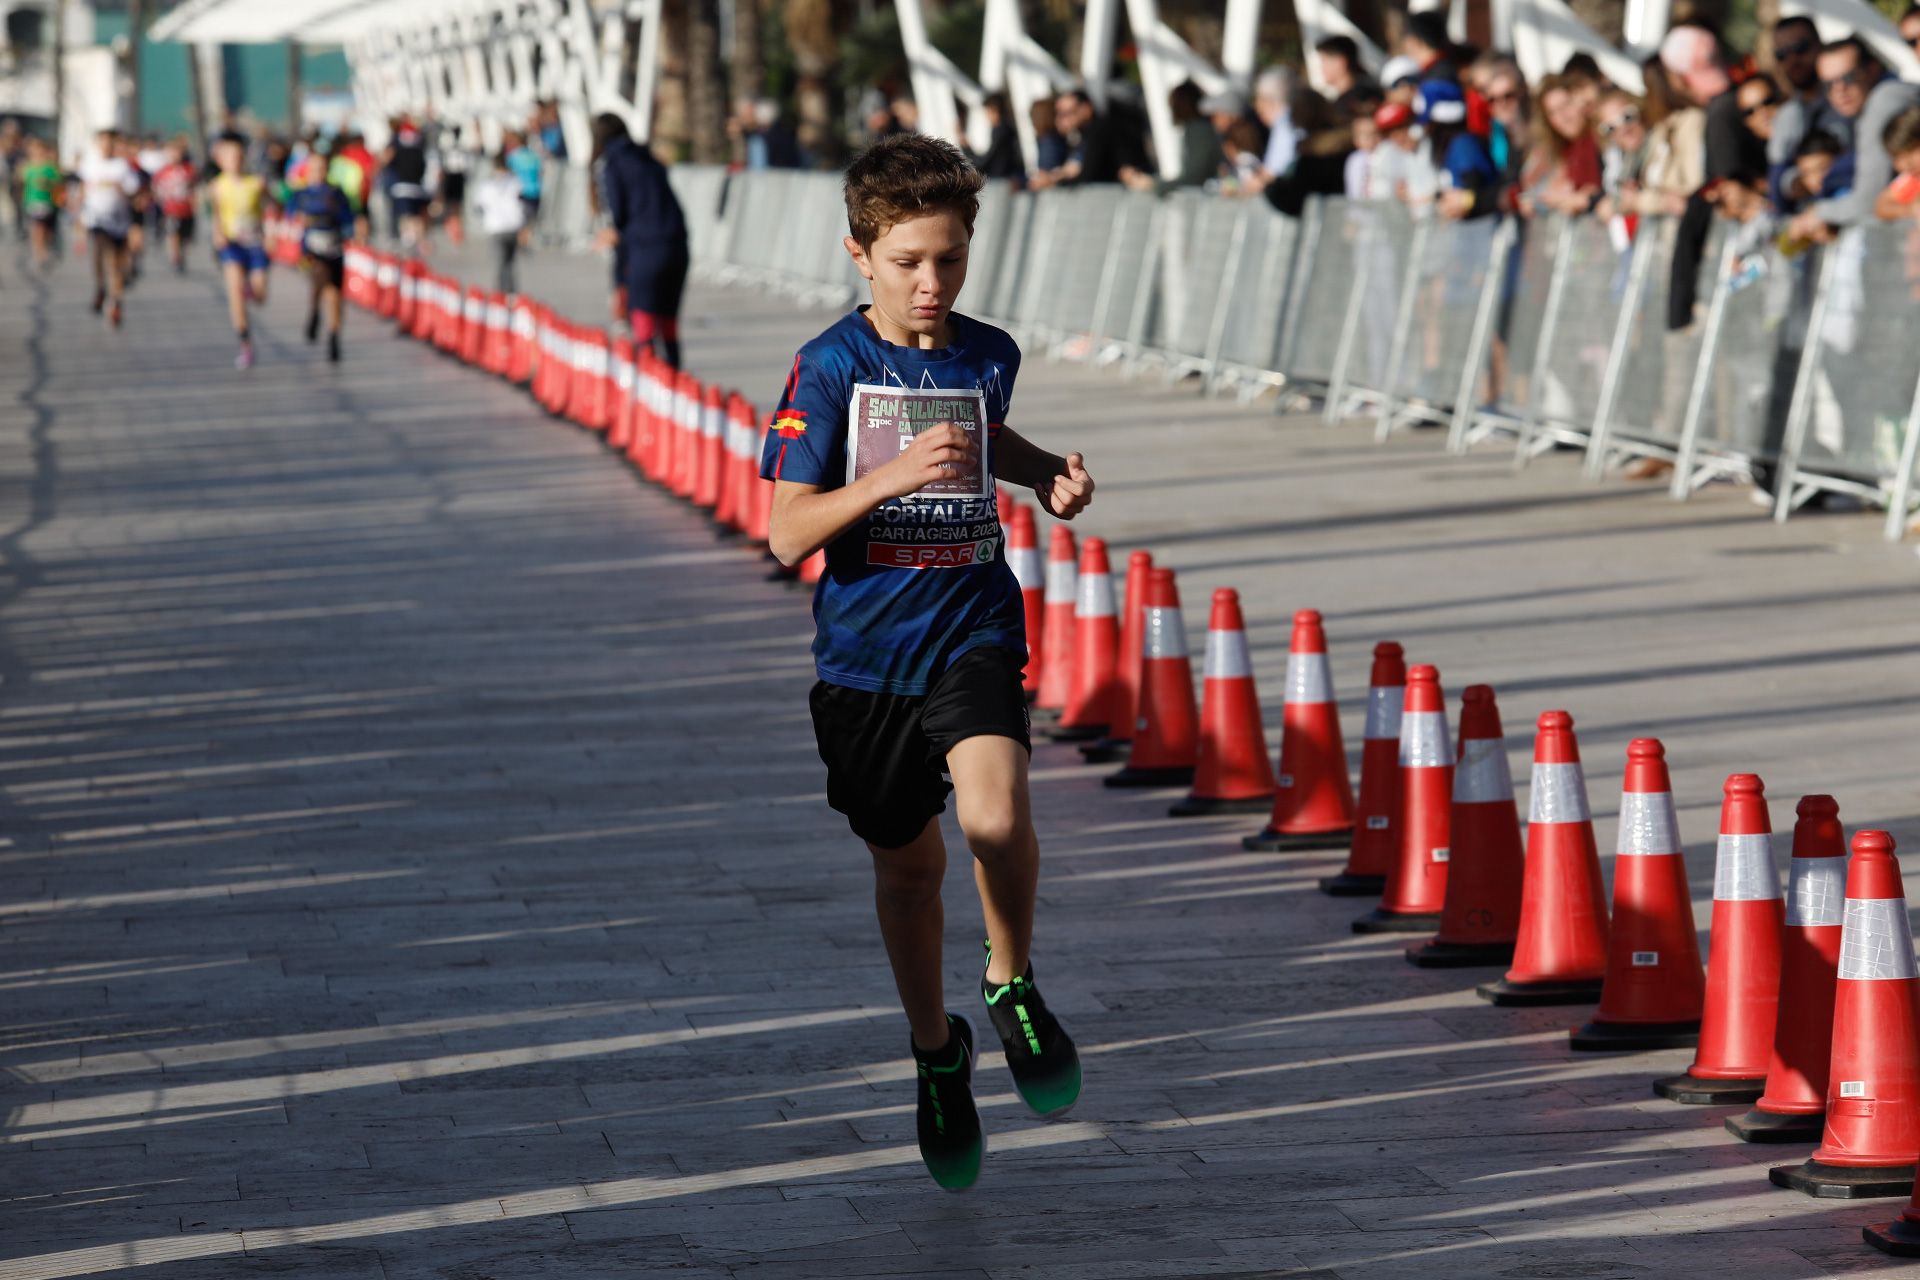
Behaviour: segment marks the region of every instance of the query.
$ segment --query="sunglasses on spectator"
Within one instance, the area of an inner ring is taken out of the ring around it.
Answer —
[[[1838,77],[1822,81],[1822,88],[1830,92],[1836,87],[1845,86],[1860,88],[1867,87],[1870,83],[1866,67],[1857,67]]]
[[[1796,41],[1785,43],[1776,43],[1774,50],[1776,59],[1786,59],[1801,56],[1814,51],[1816,47],[1816,43],[1809,41]]]
[[[1491,93],[1485,96],[1489,104],[1497,104],[1509,102],[1517,102],[1521,99],[1518,89],[1500,93]]]
[[[1751,118],[1762,111],[1779,107],[1785,101],[1781,95],[1775,93],[1762,100],[1742,108],[1742,115],[1747,118]]]
[[[1618,118],[1603,122],[1599,125],[1598,132],[1602,138],[1607,138],[1639,122],[1641,116],[1637,110],[1631,109],[1622,112]]]

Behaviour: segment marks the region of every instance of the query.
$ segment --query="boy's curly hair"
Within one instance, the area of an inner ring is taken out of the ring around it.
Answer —
[[[844,188],[850,235],[866,250],[891,227],[909,219],[944,209],[958,213],[971,236],[984,180],[964,155],[949,142],[909,132],[880,139],[858,156],[846,170]]]

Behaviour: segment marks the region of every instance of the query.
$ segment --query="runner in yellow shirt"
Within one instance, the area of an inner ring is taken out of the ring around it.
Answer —
[[[269,264],[263,237],[265,186],[262,177],[243,173],[245,147],[238,135],[224,134],[214,143],[213,154],[219,173],[207,186],[214,249],[224,272],[231,321],[241,346],[234,367],[245,371],[255,362],[249,322],[248,303],[264,304],[267,297],[267,272]]]

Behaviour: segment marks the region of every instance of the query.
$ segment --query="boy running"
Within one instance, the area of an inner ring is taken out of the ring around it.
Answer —
[[[214,159],[219,172],[207,186],[213,246],[224,273],[230,317],[241,347],[234,361],[236,369],[247,370],[255,362],[248,312],[249,299],[257,305],[266,303],[268,261],[263,239],[265,188],[261,176],[244,173],[245,142],[232,133],[222,135],[214,144]]]
[[[1069,520],[1090,503],[1095,488],[1079,454],[1049,455],[1004,425],[1021,353],[1006,332],[951,310],[964,282],[981,178],[956,148],[930,137],[902,133],[877,142],[846,173],[847,251],[870,287],[872,303],[855,309],[798,352],[763,451],[762,476],[775,482],[770,548],[789,567],[825,547],[828,562],[815,599],[817,682],[809,698],[818,746],[828,770],[827,799],[867,845],[873,860],[880,929],[909,1025],[918,1081],[917,1133],[924,1162],[941,1187],[962,1191],[978,1177],[985,1145],[970,1090],[975,1050],[972,1024],[943,1005],[941,888],[947,856],[938,820],[950,790],[972,855],[989,944],[981,991],[1021,1098],[1041,1116],[1059,1116],[1076,1101],[1081,1079],[1077,1051],[1038,993],[1029,960],[1039,856],[1028,796],[1029,728],[1021,684],[1026,652],[1020,590],[1003,556],[992,479],[1032,488],[1050,513]],[[936,393],[918,405],[978,424],[916,420],[905,391]],[[861,395],[863,431],[850,435],[850,404]]]
[[[152,176],[152,194],[163,222],[168,257],[177,275],[186,272],[185,249],[194,237],[197,175],[189,160],[186,142],[177,140],[168,150],[166,162]]]
[[[50,145],[37,137],[30,137],[27,144],[27,161],[21,174],[23,211],[27,220],[33,260],[36,267],[44,271],[52,265],[54,233],[63,186],[61,174]]]
[[[118,134],[111,129],[98,132],[95,148],[82,159],[77,175],[81,186],[81,220],[89,235],[96,287],[91,309],[98,314],[105,308],[108,324],[116,329],[121,325],[129,259],[128,243],[133,224],[133,198],[143,185],[136,169],[120,153]]]
[[[286,210],[299,224],[303,266],[311,282],[310,307],[305,336],[310,344],[318,340],[322,304],[325,303],[328,334],[328,361],[338,363],[340,356],[345,243],[354,227],[354,213],[349,197],[327,179],[328,161],[316,153],[303,162],[295,172]]]

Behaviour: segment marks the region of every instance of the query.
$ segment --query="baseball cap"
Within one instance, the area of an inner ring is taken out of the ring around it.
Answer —
[[[1416,100],[1421,124],[1460,124],[1466,120],[1466,105],[1461,87],[1451,80],[1431,79],[1420,83]]]

